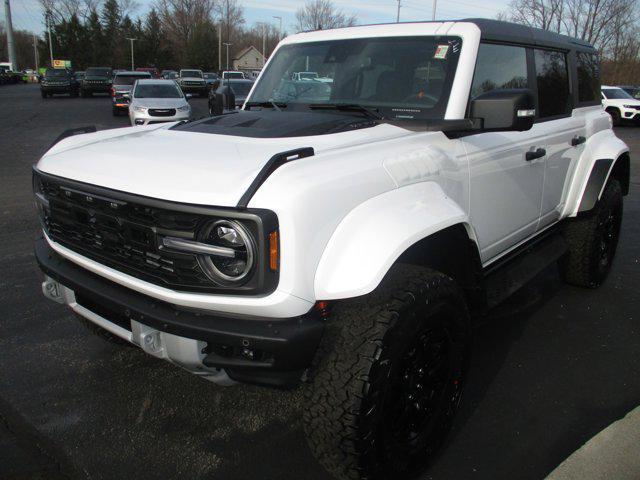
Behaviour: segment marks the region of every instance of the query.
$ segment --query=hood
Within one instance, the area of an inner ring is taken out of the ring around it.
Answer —
[[[640,108],[640,100],[632,98],[627,98],[623,99],[604,99],[603,102],[604,102],[608,105],[628,105],[639,106]]]
[[[176,128],[166,124],[104,131],[67,138],[56,145],[38,162],[37,168],[46,173],[130,193],[185,203],[215,206],[235,206],[261,169],[274,154],[300,148],[311,147],[315,148],[315,156],[298,161],[319,161],[323,152],[363,144],[369,144],[415,134],[396,126],[375,123],[353,116],[313,112],[267,112],[262,120],[259,112],[242,112],[234,114],[224,115],[186,124]],[[270,126],[279,117],[280,132],[289,124],[288,137],[277,134],[278,129]],[[294,135],[293,124],[301,122],[306,115],[304,130],[297,126],[299,135]]]
[[[106,76],[86,75],[83,78],[83,80],[92,80],[109,81],[110,79],[110,77]]]
[[[175,108],[189,104],[184,98],[175,98],[171,99],[159,98],[139,98],[133,100],[132,105],[137,106],[151,108]]]
[[[205,81],[203,78],[197,77],[180,77],[180,80],[183,81],[200,82],[205,83]]]

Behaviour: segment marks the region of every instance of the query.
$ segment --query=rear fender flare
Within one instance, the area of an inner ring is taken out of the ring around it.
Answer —
[[[591,136],[576,168],[568,193],[563,216],[575,217],[579,213],[591,210],[600,198],[612,171],[622,164],[628,156],[629,149],[625,143],[614,135],[612,130],[607,129]],[[628,191],[628,185],[623,185],[623,191]]]

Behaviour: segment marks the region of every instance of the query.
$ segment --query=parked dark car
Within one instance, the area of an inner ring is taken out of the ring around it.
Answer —
[[[219,77],[217,73],[211,72],[202,73],[208,88],[211,90],[211,89],[216,90],[219,85]]]
[[[126,70],[115,75],[111,89],[112,105],[112,110],[114,117],[128,111],[130,100],[130,93],[136,81],[140,79],[147,79],[152,78],[152,73],[145,71],[126,72]]]
[[[109,94],[111,90],[113,75],[113,70],[109,67],[88,67],[85,72],[85,76],[81,84],[81,93],[83,97],[88,97],[96,93],[104,93]]]
[[[80,85],[75,75],[71,70],[63,69],[47,68],[40,83],[41,94],[42,98],[52,97],[55,94],[67,94],[73,97],[78,97]]]
[[[640,86],[620,86],[619,88],[623,89],[625,91],[634,98],[640,100]]]
[[[81,83],[85,76],[85,71],[76,71],[75,74],[76,80],[80,83]]]
[[[160,76],[164,79],[176,79],[178,76],[178,72],[174,70],[165,69],[167,70],[162,70]]]
[[[212,115],[216,114],[216,102],[220,103],[220,97],[226,93],[228,86],[231,90],[235,98],[235,108],[241,108],[245,101],[254,83],[252,80],[246,79],[226,79],[220,81],[220,83],[216,89],[209,92],[208,100],[209,112]]]

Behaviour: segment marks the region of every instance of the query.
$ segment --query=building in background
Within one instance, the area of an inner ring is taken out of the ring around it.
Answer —
[[[249,73],[262,70],[264,60],[260,51],[252,45],[240,51],[239,53],[233,60],[233,69],[236,70],[245,72],[247,78],[253,78]]]

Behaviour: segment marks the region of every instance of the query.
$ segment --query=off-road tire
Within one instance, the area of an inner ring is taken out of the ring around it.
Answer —
[[[469,316],[463,296],[454,281],[441,273],[425,268],[400,264],[393,268],[374,292],[365,296],[335,304],[330,314],[324,336],[303,390],[306,400],[303,414],[305,431],[312,452],[329,473],[338,479],[400,479],[415,475],[424,470],[446,437],[459,403],[470,353],[470,337]],[[424,428],[410,427],[423,432],[418,447],[411,451],[405,446],[399,414],[402,409],[406,415],[414,415]],[[441,368],[436,368],[425,357],[428,353]]]
[[[119,337],[104,329],[100,327],[84,317],[76,313],[77,318],[87,331],[88,331],[92,334],[102,339],[114,344],[121,346],[125,346],[132,347],[133,345]]]
[[[612,122],[614,126],[619,126],[621,123],[621,114],[619,109],[615,108],[611,108],[607,110],[607,113],[609,113],[612,119]]]
[[[561,275],[564,281],[570,284],[583,287],[594,288],[599,287],[608,275],[617,247],[623,211],[623,200],[621,187],[619,181],[615,179],[609,179],[600,199],[591,211],[569,221],[564,227],[563,234],[568,245],[568,251],[558,262]]]

